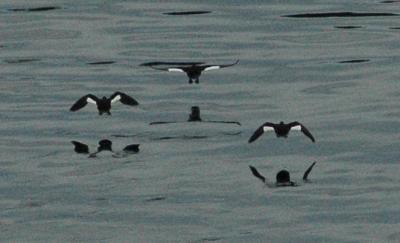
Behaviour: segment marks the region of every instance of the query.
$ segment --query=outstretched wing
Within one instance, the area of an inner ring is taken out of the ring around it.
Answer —
[[[178,67],[162,68],[150,66],[152,68],[158,70],[173,72],[185,72],[184,68],[182,67]]]
[[[254,132],[250,138],[249,137],[248,143],[251,143],[260,137],[264,132],[269,131],[273,131],[274,129],[274,124],[269,122],[267,122],[262,125]]]
[[[86,154],[89,153],[89,149],[88,145],[82,143],[78,141],[71,141],[71,142],[75,147],[74,146],[74,151],[77,153],[82,153]]]
[[[70,111],[76,111],[82,108],[87,105],[88,101],[90,103],[96,104],[98,100],[99,99],[95,96],[91,94],[89,94],[82,97],[71,106]]]
[[[124,152],[133,153],[137,153],[139,152],[139,148],[140,144],[130,144],[132,145],[127,145],[123,150]]]
[[[308,176],[312,169],[316,163],[317,162],[313,162],[311,166],[306,170],[303,176],[303,181],[307,181],[308,180]]]
[[[207,65],[203,66],[203,71],[207,71],[214,70],[227,67],[235,65],[240,61],[238,60],[235,62],[230,64],[218,65]]]
[[[111,101],[111,103],[113,103],[117,101],[119,101],[124,104],[126,105],[135,106],[139,104],[135,99],[129,96],[124,93],[117,91],[110,97]]]
[[[296,121],[297,122],[293,122],[289,124],[291,127],[291,131],[292,129],[295,130],[299,130],[305,135],[310,138],[312,142],[315,142],[315,138],[313,136],[305,126],[304,126],[300,123]]]
[[[256,168],[250,165],[249,166],[249,167],[253,175],[258,178],[265,183],[266,182],[266,178],[259,173]]]
[[[140,64],[139,66],[148,66],[150,67],[158,65],[197,65],[204,64],[204,62],[163,62],[157,61],[155,62],[148,62]]]

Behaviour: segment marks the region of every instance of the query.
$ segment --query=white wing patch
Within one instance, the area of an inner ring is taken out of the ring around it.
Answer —
[[[120,95],[116,95],[111,101],[111,103],[113,103],[120,100],[121,98],[121,96]]]
[[[264,132],[273,131],[274,131],[274,128],[269,126],[264,126],[263,129]]]
[[[182,69],[178,68],[168,68],[168,71],[171,72],[184,72]]]
[[[96,101],[89,97],[85,100],[88,102],[94,104],[96,104]]]
[[[211,66],[204,69],[204,71],[206,71],[220,69],[220,66],[216,65],[217,66]]]
[[[300,131],[301,131],[302,128],[301,125],[297,125],[290,128],[292,129],[289,130]]]

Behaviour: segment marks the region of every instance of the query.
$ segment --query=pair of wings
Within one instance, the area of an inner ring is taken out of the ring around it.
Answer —
[[[253,175],[259,179],[264,183],[266,183],[266,178],[258,172],[258,170],[254,167],[250,165],[249,166],[249,167]],[[313,168],[315,166],[316,162],[313,162],[308,168],[303,175],[303,181],[308,181],[308,176]]]
[[[172,72],[187,72],[193,69],[197,69],[200,71],[205,71],[214,70],[231,66],[235,65],[240,61],[238,60],[235,62],[230,64],[216,65],[202,65],[194,64],[191,66],[181,66],[166,68],[161,68],[155,67],[150,65],[150,67],[154,69]]]
[[[70,111],[76,111],[82,108],[88,104],[88,103],[97,104],[100,99],[94,95],[92,94],[88,94],[82,97],[71,106]],[[119,101],[124,104],[126,105],[135,106],[139,104],[135,99],[129,96],[124,93],[118,91],[109,97],[110,102],[113,103],[117,101]]]
[[[74,150],[76,153],[80,153],[87,154],[89,153],[89,146],[85,144],[78,141],[71,141],[71,142],[74,146]],[[126,147],[122,150],[125,152],[128,152],[135,153],[139,152],[139,144],[132,144],[125,146]]]
[[[250,138],[249,137],[248,143],[251,143],[260,137],[264,132],[269,131],[275,131],[276,126],[281,125],[268,122],[267,122],[262,125],[254,132]],[[310,138],[312,142],[315,142],[315,139],[308,129],[300,123],[296,121],[288,124],[286,125],[290,127],[290,130],[298,130],[302,132],[305,135]]]

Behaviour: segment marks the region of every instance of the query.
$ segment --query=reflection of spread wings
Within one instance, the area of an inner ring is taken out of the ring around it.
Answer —
[[[150,122],[149,125],[156,125],[165,124],[180,123],[193,122],[195,121],[157,121],[155,122]],[[238,124],[236,125],[241,126],[241,123],[236,121],[214,121],[210,120],[212,121],[197,121],[194,122],[210,123],[219,123],[234,124]]]
[[[306,170],[303,176],[303,181],[307,181],[308,180],[308,176],[312,169],[316,163],[317,162],[313,162],[311,166]]]
[[[95,96],[91,94],[89,94],[82,97],[71,106],[70,111],[76,111],[82,108],[87,105],[88,101],[90,103],[96,104],[98,100],[99,99]]]
[[[250,165],[249,164],[249,168],[250,168],[253,175],[258,178],[265,183],[266,182],[266,178],[259,173],[256,168]]]
[[[141,145],[137,144],[130,144],[132,145],[128,145],[122,150],[125,152],[131,153],[135,153],[139,152],[139,146]]]
[[[110,96],[111,102],[112,103],[119,101],[124,104],[127,105],[135,106],[139,104],[135,99],[129,96],[124,93],[116,91],[113,95]]]
[[[77,153],[82,153],[86,154],[89,153],[89,149],[88,145],[82,143],[78,141],[71,141],[71,142],[75,147],[74,146],[74,151]]]

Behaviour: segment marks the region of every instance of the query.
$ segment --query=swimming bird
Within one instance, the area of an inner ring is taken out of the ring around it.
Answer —
[[[189,66],[180,66],[167,68],[163,68],[155,67],[151,65],[150,67],[157,70],[169,71],[170,72],[185,72],[189,78],[188,82],[191,84],[194,82],[198,84],[199,82],[199,78],[201,74],[203,71],[207,71],[214,70],[231,66],[235,65],[240,61],[238,60],[235,62],[230,64],[216,65],[205,65],[193,64]]]
[[[126,105],[135,106],[139,104],[136,100],[129,96],[121,92],[116,91],[113,95],[112,95],[108,98],[104,96],[101,99],[92,94],[88,94],[82,97],[77,101],[74,103],[70,109],[70,111],[76,111],[82,108],[87,105],[87,103],[97,104],[96,105],[100,116],[104,113],[111,115],[110,108],[111,110],[111,104],[117,101],[119,101],[124,104]]]
[[[282,170],[277,173],[276,178],[276,182],[274,183],[269,182],[264,176],[260,174],[256,168],[250,165],[249,166],[249,167],[253,175],[259,179],[268,186],[271,187],[295,186],[298,186],[298,184],[290,180],[290,175],[289,171],[285,170]],[[308,182],[308,176],[316,163],[317,162],[313,162],[308,168],[305,172],[302,178],[304,182]]]
[[[254,132],[250,138],[249,137],[248,143],[251,143],[257,139],[265,132],[270,131],[274,131],[277,137],[283,137],[287,138],[288,135],[290,131],[294,130],[303,132],[303,134],[310,138],[312,142],[316,142],[313,136],[305,126],[298,122],[297,121],[286,124],[282,121],[278,124],[267,122],[262,125]]]

